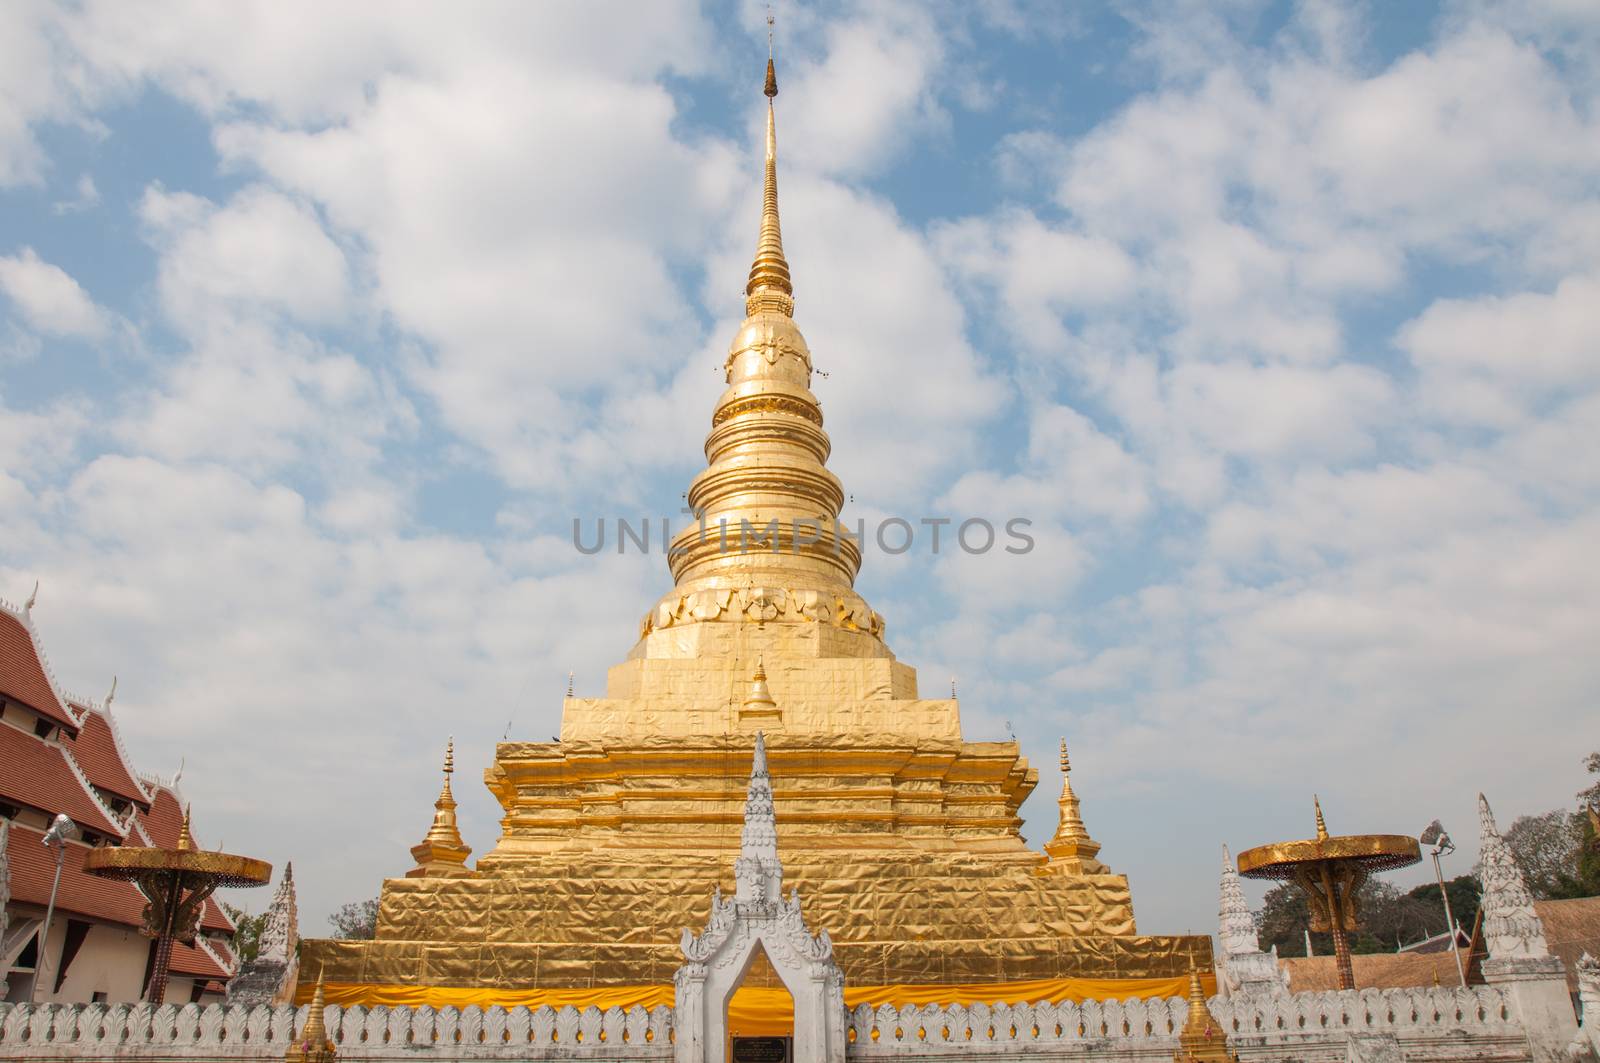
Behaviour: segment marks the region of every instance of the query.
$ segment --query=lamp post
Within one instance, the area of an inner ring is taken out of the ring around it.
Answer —
[[[1419,839],[1422,844],[1431,846],[1431,854],[1447,920],[1447,927],[1461,985],[1466,987],[1465,969],[1460,953],[1457,929],[1442,873],[1441,855],[1456,850],[1452,840],[1436,818],[1425,829]]]
[[[58,814],[41,840],[43,845],[56,847],[56,867],[45,920],[39,937],[34,981],[30,991],[30,1003],[37,1003],[40,985],[44,979],[44,968],[49,935],[52,925],[55,906],[64,863],[64,856],[67,842],[77,837],[79,832],[74,822],[64,814]]]

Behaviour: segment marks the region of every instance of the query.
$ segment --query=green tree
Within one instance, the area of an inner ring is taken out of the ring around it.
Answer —
[[[1446,881],[1445,887],[1449,897],[1450,910],[1458,926],[1470,934],[1481,898],[1481,884],[1475,875],[1465,874]],[[1433,909],[1436,914],[1436,920],[1442,929],[1444,921],[1444,905],[1437,883],[1426,883],[1410,890],[1408,895]]]
[[[1596,780],[1593,784],[1576,794],[1581,808],[1600,810],[1600,780]],[[1600,775],[1600,752],[1595,752],[1588,755],[1585,762],[1587,773]]]
[[[1504,833],[1504,837],[1535,899],[1545,899],[1566,895],[1564,887],[1569,887],[1575,876],[1582,835],[1580,824],[1581,817],[1564,809],[1555,809],[1541,814],[1518,817]]]
[[[1444,931],[1445,927],[1442,902],[1438,899],[1436,886],[1432,904],[1383,880],[1369,878],[1357,894],[1361,928],[1351,941],[1352,953],[1393,952],[1399,945],[1411,943]],[[1310,922],[1306,897],[1297,885],[1285,884],[1270,889],[1265,897],[1260,917],[1260,939],[1263,950],[1277,947],[1281,956],[1305,956],[1306,935]],[[1311,938],[1313,950],[1319,955],[1332,954],[1332,935],[1312,933]]]
[[[235,925],[235,933],[233,939],[233,949],[242,964],[254,959],[259,952],[259,939],[267,918],[266,911],[258,915],[253,915],[224,901],[221,906]]]
[[[344,939],[373,939],[375,935],[379,906],[379,898],[373,898],[368,900],[348,903],[343,906],[328,919],[335,932],[334,937]]]

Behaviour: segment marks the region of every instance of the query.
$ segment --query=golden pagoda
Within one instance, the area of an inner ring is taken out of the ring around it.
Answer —
[[[683,928],[702,924],[710,887],[731,888],[755,734],[765,732],[786,881],[799,888],[808,924],[830,932],[849,1002],[900,1000],[917,988],[940,1001],[1182,995],[1192,966],[1211,967],[1208,936],[1138,936],[1127,879],[1103,865],[1064,781],[1061,829],[1044,854],[1024,844],[1019,810],[1039,778],[1015,743],[964,740],[956,699],[920,697],[915,669],[893,657],[881,618],[853,587],[862,553],[838,522],[845,491],[824,464],[830,452],[806,341],[793,319],[794,291],[779,222],[773,64],[768,59],[764,190],[757,247],[746,289],[746,316],[731,342],[705,448],[708,465],[690,484],[687,501],[704,516],[674,537],[668,559],[675,585],[643,616],[634,648],[608,672],[605,698],[567,697],[556,742],[501,742],[484,780],[504,809],[501,837],[468,871],[447,784],[415,871],[384,883],[373,941],[306,941],[302,970],[325,970],[329,1003],[624,1004],[668,1002]],[[753,968],[747,985],[771,975]]]

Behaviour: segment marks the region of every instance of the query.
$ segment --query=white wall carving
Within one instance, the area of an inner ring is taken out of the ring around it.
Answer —
[[[671,1055],[672,1007],[619,1009],[530,1008],[330,1007],[324,1009],[327,1029],[341,1059],[521,1059],[667,1060]],[[219,1058],[281,1060],[295,1032],[303,1029],[309,1007],[172,1004],[0,1005],[0,1057],[43,1060],[118,1057],[143,1060]]]
[[[1220,885],[1218,949],[1216,959],[1219,990],[1224,997],[1245,994],[1286,995],[1289,991],[1289,975],[1278,965],[1275,947],[1270,955],[1261,951],[1255,922],[1246,902],[1228,848],[1224,846]]]
[[[1528,1060],[1527,1040],[1498,988],[1475,987],[1314,993],[1282,998],[1212,999],[1210,1007],[1246,1059],[1342,1058],[1350,1034],[1393,1034],[1413,1059]],[[1125,1059],[1170,1059],[1187,1009],[1181,998],[1142,1000],[984,1005],[866,1006],[838,1014],[851,1060],[936,1055],[995,1060],[1039,1052],[1080,1055],[1110,1051]],[[674,1009],[670,1007],[620,1009],[340,1007],[325,1008],[326,1026],[341,1059],[510,1060],[584,1059],[664,1062],[674,1053]],[[116,1057],[145,1061],[215,1059],[278,1060],[304,1024],[309,1008],[223,1005],[0,1005],[0,1057],[51,1060]]]
[[[1549,953],[1542,923],[1533,907],[1531,893],[1508,845],[1499,833],[1486,796],[1479,794],[1482,929],[1489,956],[1482,967],[1485,980],[1505,993],[1511,1012],[1528,1034],[1532,1059],[1539,1063],[1555,1063],[1567,1059],[1567,1049],[1579,1032],[1561,961]]]
[[[677,1012],[676,1063],[723,1063],[726,1055],[726,1019],[728,1002],[760,950],[764,952],[794,1002],[793,1057],[796,1063],[843,1063],[846,1055],[842,971],[834,961],[832,944],[826,930],[812,936],[803,916],[797,890],[786,901],[782,895],[782,868],[778,857],[774,805],[763,735],[757,732],[739,856],[735,862],[736,893],[732,899],[722,897],[720,887],[713,889],[709,919],[700,935],[684,928],[680,945],[686,960],[674,977]]]

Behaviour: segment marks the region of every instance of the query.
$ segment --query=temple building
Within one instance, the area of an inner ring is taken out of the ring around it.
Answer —
[[[82,867],[90,848],[111,844],[175,846],[183,824],[185,802],[175,782],[135,771],[112,712],[115,689],[100,702],[64,693],[41,649],[30,600],[20,608],[0,600],[0,985],[0,1000],[45,1002],[140,1001],[150,970],[154,941],[141,933],[146,899],[134,885],[90,875]],[[237,965],[231,946],[235,926],[214,900],[206,900],[195,942],[174,947],[168,1001],[219,1001]],[[46,842],[46,835],[59,814],[73,824],[65,843]],[[47,934],[45,925],[60,852],[60,875]]]
[[[745,317],[730,345],[705,447],[708,466],[690,483],[686,499],[704,517],[675,536],[668,559],[674,586],[642,616],[633,649],[608,672],[605,698],[567,697],[556,742],[502,742],[483,779],[504,810],[500,838],[474,862],[456,826],[449,771],[411,872],[384,882],[375,941],[303,941],[299,1000],[308,1000],[319,970],[329,1004],[565,1004],[610,1006],[669,1002],[684,928],[705,925],[707,889],[733,886],[755,735],[763,733],[787,885],[798,888],[806,924],[830,934],[847,1004],[1186,996],[1192,968],[1211,971],[1210,937],[1139,935],[1127,879],[1102,860],[1069,781],[1061,792],[1059,828],[1042,853],[1023,842],[1019,810],[1039,779],[1016,743],[965,739],[956,699],[922,696],[915,669],[893,656],[884,620],[854,588],[862,552],[838,521],[846,492],[824,464],[830,453],[808,345],[794,319],[795,284],[784,252],[778,198],[774,69],[769,61],[764,189],[757,247],[746,288]],[[772,967],[757,963],[740,992],[775,988]]]

